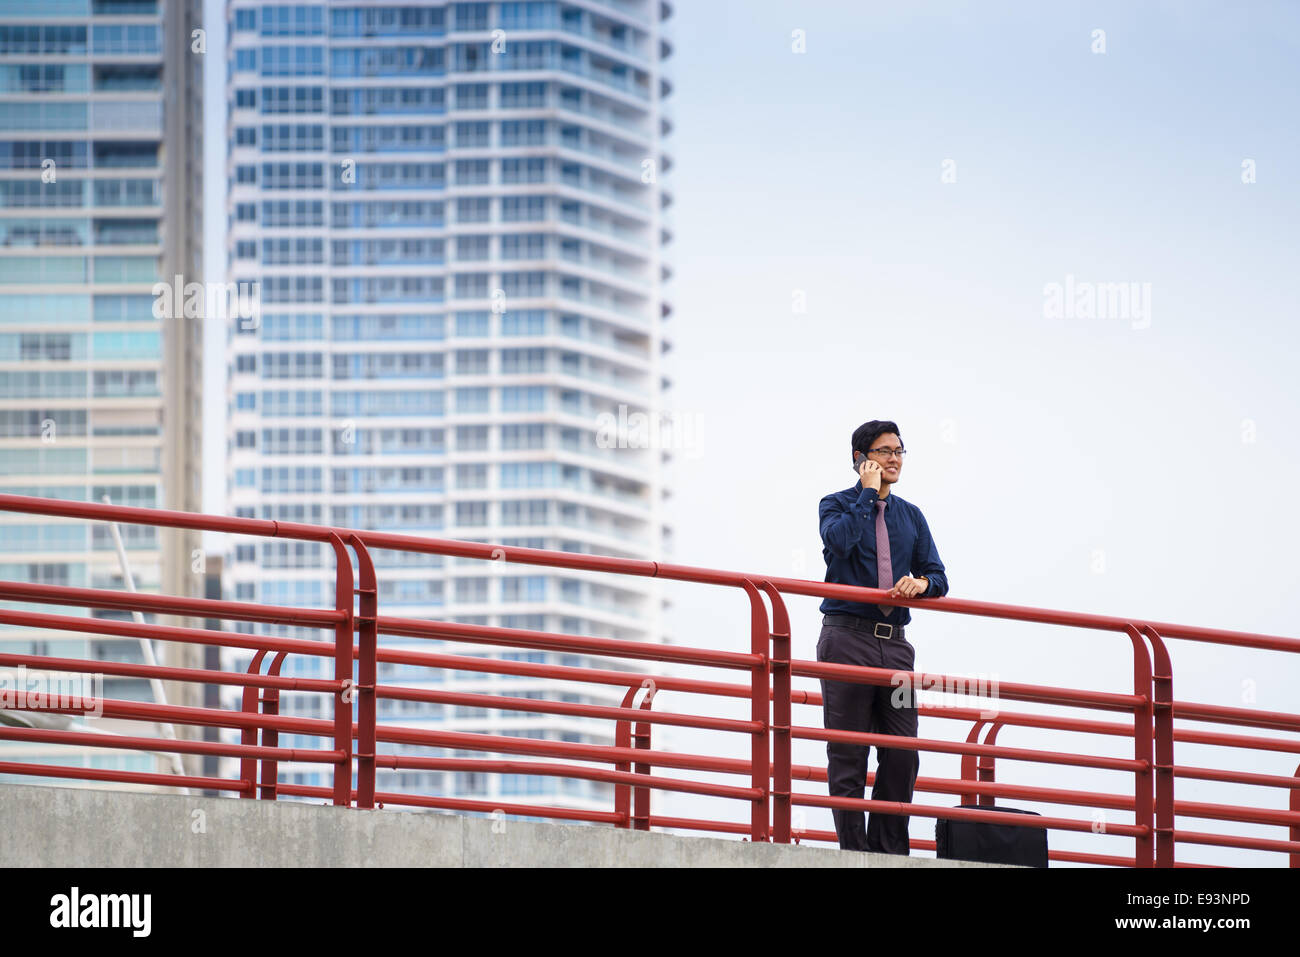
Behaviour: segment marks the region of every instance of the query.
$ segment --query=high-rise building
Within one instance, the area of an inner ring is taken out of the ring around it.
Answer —
[[[660,30],[671,8],[659,0],[540,0],[532,2],[267,3],[229,0],[229,280],[260,283],[260,321],[231,323],[229,342],[229,503],[231,514],[645,559],[662,557],[670,540],[661,513],[665,449],[636,436],[611,439],[613,423],[663,415],[666,304],[662,247],[667,244],[663,99],[670,88],[660,71],[670,47]],[[379,551],[380,613],[654,642],[664,640],[659,581]],[[232,597],[277,604],[331,606],[333,555],[325,546],[240,538],[226,572]],[[535,777],[392,770],[379,772],[378,789],[609,808],[609,785]],[[612,744],[613,723],[414,702],[383,702],[380,722]],[[380,683],[619,704],[622,690],[381,664]],[[319,765],[281,765],[283,782],[328,786]],[[522,660],[575,663],[577,656],[524,651],[505,654]],[[285,695],[285,713],[320,714],[303,695]],[[327,674],[333,664],[289,659],[298,674]],[[454,645],[384,638],[382,644],[447,651]],[[281,735],[284,746],[319,747],[317,739]],[[298,635],[287,629],[243,626],[246,631]]]
[[[5,493],[198,511],[200,505],[201,331],[198,322],[155,315],[155,282],[200,281],[202,37],[196,0],[0,0],[0,487]],[[109,526],[0,512],[0,579],[121,590],[123,576]],[[120,526],[137,589],[201,597],[204,578],[197,533]],[[0,648],[15,652],[115,661],[142,661],[139,642],[0,626]],[[40,752],[43,763],[69,762],[135,770],[155,770],[153,756],[129,752],[79,752],[3,742],[0,751],[10,761]],[[102,691],[107,698],[152,699],[143,679],[106,677]],[[192,662],[201,652],[179,654],[174,646],[160,653],[163,663]],[[85,610],[33,604],[28,610],[81,615]],[[126,619],[126,613],[96,612],[96,617]]]

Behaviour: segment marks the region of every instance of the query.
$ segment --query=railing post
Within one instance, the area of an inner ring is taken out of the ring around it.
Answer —
[[[1174,767],[1172,664],[1162,638],[1151,625],[1143,625],[1142,631],[1151,643],[1153,655],[1153,691],[1152,698],[1154,717],[1155,767],[1156,866],[1172,868],[1175,862]]]
[[[780,592],[768,580],[761,583],[772,604],[771,661],[772,704],[772,794],[773,842],[791,843],[792,746],[791,735],[792,712],[791,632],[787,610]]]
[[[637,786],[633,792],[633,805],[632,828],[636,830],[650,831],[650,813],[651,791],[649,787]],[[645,750],[651,749],[651,723],[638,720],[633,737],[633,747]],[[639,707],[643,710],[650,710],[656,690],[652,678],[647,684],[643,683],[647,690]],[[638,763],[634,767],[635,772],[648,777],[652,770],[648,764]]]
[[[614,810],[621,818],[614,826],[625,829],[650,830],[650,789],[638,786],[634,790],[632,785],[624,783],[614,784],[615,803]],[[634,731],[631,719],[621,718],[616,721],[615,732],[615,746],[621,748],[635,748],[648,750],[651,746],[651,729],[648,722],[636,722]],[[621,704],[624,709],[633,709],[638,691],[643,689],[647,692],[639,707],[650,711],[656,688],[653,678],[647,677],[640,686],[628,688]],[[626,761],[616,761],[614,770],[649,775],[651,768],[643,763],[632,764]]]
[[[994,783],[996,779],[996,755],[980,755],[978,759],[978,771],[977,775],[979,783]],[[984,738],[984,744],[995,745],[998,733],[1003,725],[1000,720],[994,720]],[[997,804],[994,795],[978,793],[976,802],[981,806],[993,807]]]
[[[358,643],[358,673],[357,808],[373,808],[375,804],[377,736],[377,703],[375,691],[377,682],[377,634],[378,600],[377,577],[371,556],[363,541],[353,534],[349,539],[358,559],[358,579],[359,611],[357,619]]]
[[[751,841],[766,843],[769,839],[769,802],[771,766],[769,752],[769,660],[769,628],[766,608],[752,582],[745,578],[743,585],[751,603],[751,652],[760,659],[751,667],[751,719],[758,727],[751,735],[751,787],[759,794],[753,801],[751,812]]]
[[[1134,708],[1134,759],[1146,763],[1147,771],[1135,770],[1134,803],[1135,824],[1149,828],[1147,836],[1135,838],[1135,851],[1134,866],[1139,867],[1155,867],[1154,766],[1154,709],[1151,662],[1146,643],[1137,629],[1131,624],[1124,627],[1133,644],[1134,676],[1134,695],[1145,698],[1146,704],[1139,709]]]
[[[624,829],[631,829],[631,787],[623,782],[614,785],[614,811],[622,819],[614,826]],[[631,723],[629,719],[620,718],[615,725],[615,746],[619,748],[631,748]],[[622,708],[632,708],[638,688],[629,686],[621,704]],[[626,772],[631,770],[631,764],[626,761],[617,761],[614,770]]]
[[[1297,785],[1291,789],[1289,806],[1291,811],[1300,813],[1300,780],[1298,780]],[[1300,842],[1300,825],[1292,825],[1289,834],[1289,839],[1294,842]],[[1289,854],[1289,867],[1294,868],[1300,867],[1300,851]],[[1296,767],[1295,778],[1300,779],[1300,766]]]
[[[238,795],[242,799],[253,799],[256,795],[256,786],[258,779],[259,761],[252,757],[241,757],[240,762],[240,777],[243,787]],[[260,698],[260,689],[247,684],[242,691],[241,714],[261,715]],[[254,726],[245,726],[240,729],[240,745],[258,745],[261,728]],[[266,654],[266,648],[256,652],[247,669],[247,674],[260,674],[262,663]]]
[[[333,802],[335,806],[351,806],[352,753],[352,702],[356,694],[353,678],[353,637],[354,625],[352,564],[347,551],[337,533],[331,531],[329,538],[336,560],[335,609],[345,613],[345,618],[336,625],[335,658],[335,679],[344,685],[334,696],[334,749],[343,753],[343,757],[334,765]]]
[[[259,798],[265,800],[277,800],[278,761],[273,758],[262,758],[259,793]],[[261,714],[274,716],[279,714],[278,706],[280,693],[278,688],[268,688],[261,691],[259,698],[262,703]],[[278,729],[267,727],[261,729],[262,744],[267,747],[278,747]],[[280,651],[274,657],[267,673],[276,676],[280,675],[286,652]]]
[[[976,755],[967,753],[961,756],[961,779],[975,785],[978,781],[978,776],[976,764]],[[975,721],[965,741],[971,744],[979,743],[980,733],[985,723],[983,718]],[[970,792],[963,792],[960,799],[960,804],[976,804],[979,799],[979,793],[977,789]]]

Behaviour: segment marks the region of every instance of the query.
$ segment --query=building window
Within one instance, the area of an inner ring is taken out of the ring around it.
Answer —
[[[466,375],[485,375],[489,373],[489,349],[477,350],[462,349],[455,352],[455,370],[457,374]]]
[[[482,388],[464,388],[456,389],[456,412],[461,413],[485,413],[490,411],[490,405],[491,389],[484,387]]]
[[[461,337],[486,337],[490,335],[489,326],[489,311],[477,311],[473,312],[456,312],[456,336]]]
[[[488,469],[486,464],[456,465],[456,479],[457,487],[461,489],[483,489],[487,488]]]
[[[457,199],[457,220],[462,223],[469,222],[488,222],[490,217],[490,200],[485,197]]]
[[[488,449],[488,426],[457,426],[456,431],[456,447],[458,451],[481,451]]]
[[[456,504],[456,524],[460,526],[483,526],[487,524],[487,502],[462,502]]]
[[[488,108],[488,84],[457,84],[455,88],[456,108],[460,110],[482,110]]]

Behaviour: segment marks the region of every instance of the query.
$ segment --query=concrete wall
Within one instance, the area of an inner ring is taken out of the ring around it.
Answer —
[[[839,851],[835,849],[750,843],[716,838],[627,831],[605,826],[564,825],[390,810],[360,810],[322,805],[38,786],[0,785],[0,867],[318,867],[363,866],[508,867],[519,866],[632,867],[985,867],[990,865]]]

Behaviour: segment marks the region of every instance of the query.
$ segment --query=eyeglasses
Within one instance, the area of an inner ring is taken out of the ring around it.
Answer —
[[[868,454],[873,455],[877,455],[885,459],[889,458],[896,455],[901,459],[906,455],[906,451],[903,447],[895,448],[881,448],[868,450]]]

